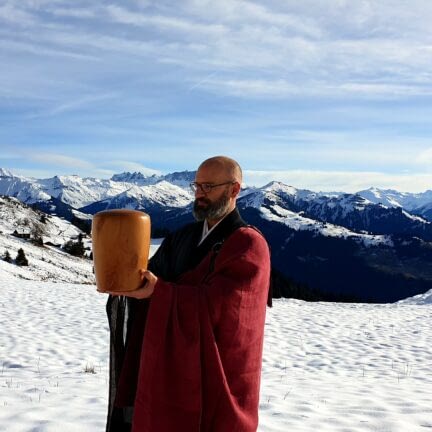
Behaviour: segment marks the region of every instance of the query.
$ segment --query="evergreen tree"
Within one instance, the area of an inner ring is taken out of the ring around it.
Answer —
[[[38,246],[43,246],[43,237],[46,233],[46,228],[43,224],[42,222],[37,221],[33,221],[33,224],[31,228],[31,235],[33,244],[37,245]]]
[[[68,253],[74,256],[81,257],[83,257],[85,252],[84,243],[83,245],[82,237],[79,237],[78,241],[74,242],[75,241],[70,240],[64,244],[63,249]]]
[[[29,264],[24,252],[25,251],[21,248],[20,248],[15,259],[15,263],[20,266],[28,266]]]
[[[12,261],[12,259],[8,250],[6,250],[3,256],[3,260],[6,262],[11,263]]]

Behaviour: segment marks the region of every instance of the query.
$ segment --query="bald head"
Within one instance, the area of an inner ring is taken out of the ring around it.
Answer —
[[[236,206],[236,200],[240,192],[242,179],[242,172],[238,163],[234,160],[225,156],[217,156],[208,159],[201,163],[196,173],[194,185],[195,189],[194,215],[197,220],[206,220],[209,228],[211,227],[233,210]]]
[[[227,179],[237,182],[241,185],[242,181],[242,171],[240,165],[234,160],[228,157],[224,156],[216,156],[205,160],[200,165],[198,169],[199,170],[203,168],[211,168],[217,170],[226,175]]]

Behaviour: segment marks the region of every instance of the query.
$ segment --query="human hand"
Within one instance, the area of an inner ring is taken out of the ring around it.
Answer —
[[[107,293],[114,296],[121,296],[130,297],[138,299],[143,299],[151,297],[158,279],[159,278],[150,271],[141,269],[140,274],[142,283],[141,287],[136,290],[132,291],[111,291]]]

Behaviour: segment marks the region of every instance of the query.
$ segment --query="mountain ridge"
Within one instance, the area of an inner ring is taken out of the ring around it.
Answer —
[[[237,202],[245,221],[258,227],[268,239],[272,250],[272,264],[277,275],[274,291],[286,296],[299,292],[307,299],[359,299],[363,301],[395,301],[410,295],[418,294],[432,287],[432,221],[414,212],[418,203],[429,209],[428,191],[424,194],[397,193],[392,190],[369,189],[369,192],[352,194],[340,192],[326,193],[297,188],[274,180],[261,187],[247,187],[242,190]],[[9,170],[2,170],[0,177],[0,194],[11,195],[49,214],[60,216],[89,233],[92,215],[102,210],[124,208],[144,211],[151,216],[153,236],[162,236],[193,220],[191,208],[194,197],[188,186],[195,177],[195,172],[189,171],[147,176],[136,173],[122,173],[109,179],[83,178],[76,176],[55,176],[49,179],[35,180],[14,176]],[[414,210],[409,210],[401,205],[408,202]]]

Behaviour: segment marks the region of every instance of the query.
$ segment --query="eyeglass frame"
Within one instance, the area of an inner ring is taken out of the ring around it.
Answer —
[[[224,185],[233,184],[238,183],[235,181],[229,181],[227,182],[222,183],[218,184],[204,183],[191,182],[189,185],[191,190],[195,193],[199,190],[203,193],[206,194],[210,193],[214,188]]]

